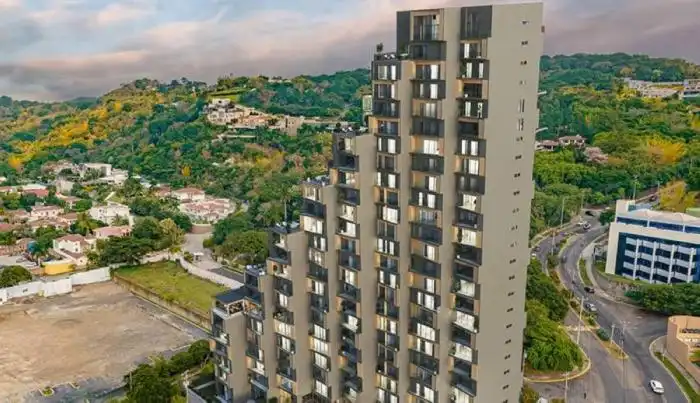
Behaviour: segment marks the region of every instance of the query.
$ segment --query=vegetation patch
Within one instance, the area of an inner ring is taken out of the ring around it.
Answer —
[[[694,388],[691,383],[679,369],[675,365],[672,361],[667,358],[661,353],[657,351],[653,354],[655,354],[656,358],[660,360],[673,376],[686,395],[690,398],[691,403],[700,403],[700,393],[696,390]]]
[[[49,386],[47,386],[41,390],[41,394],[45,397],[49,397],[54,395],[54,393],[55,393],[53,388]]]
[[[593,286],[593,285],[588,275],[588,273],[586,267],[586,263],[584,259],[580,259],[578,263],[579,271],[581,279],[584,285],[589,286]]]
[[[126,266],[115,270],[115,275],[144,288],[152,292],[164,300],[195,311],[206,314],[210,310],[213,297],[227,289],[223,286],[201,279],[190,274],[174,262],[168,261],[135,266]]]
[[[626,293],[626,296],[643,308],[650,311],[661,313],[667,315],[681,315],[700,316],[700,284],[694,284],[661,285],[641,284]]]
[[[619,345],[612,340],[609,334],[606,330],[602,328],[597,328],[596,335],[601,342],[601,343],[608,351],[612,356],[618,359],[627,359],[628,357],[626,353],[622,349]]]

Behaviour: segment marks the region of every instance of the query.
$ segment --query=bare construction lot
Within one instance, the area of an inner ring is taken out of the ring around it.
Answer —
[[[19,304],[0,306],[0,402],[31,401],[42,399],[38,391],[48,386],[65,385],[57,388],[56,396],[45,401],[71,397],[71,388],[78,394],[103,390],[118,385],[124,375],[137,364],[145,361],[152,355],[180,348],[203,336],[203,332],[135,297],[115,284],[109,282],[86,286],[68,295],[46,299],[39,298]],[[78,388],[66,387],[69,382],[77,383]],[[59,396],[67,389],[68,396]]]

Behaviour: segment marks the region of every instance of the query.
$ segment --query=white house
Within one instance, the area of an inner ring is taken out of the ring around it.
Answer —
[[[29,221],[35,221],[45,219],[49,219],[58,217],[63,211],[62,207],[54,206],[35,206],[29,214]]]
[[[77,266],[84,266],[88,264],[87,252],[93,249],[96,241],[92,238],[86,238],[80,235],[71,234],[55,239],[53,242],[53,252],[57,255],[72,262]]]
[[[129,220],[129,224],[133,225],[133,218],[130,214],[129,206],[113,202],[109,202],[105,205],[92,207],[89,211],[89,216],[94,219],[105,223],[109,225],[113,224],[118,218],[125,218]]]
[[[194,202],[203,201],[206,199],[206,195],[204,191],[200,189],[189,187],[191,188],[184,188],[176,190],[171,192],[171,196],[181,202]]]

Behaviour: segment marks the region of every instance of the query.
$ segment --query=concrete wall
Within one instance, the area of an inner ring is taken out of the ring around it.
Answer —
[[[60,279],[43,279],[6,288],[0,289],[0,305],[12,299],[33,296],[35,295],[47,297],[65,294],[72,292],[74,286],[102,282],[109,280],[110,276],[110,267],[105,267],[84,272],[76,273]]]
[[[202,269],[193,264],[188,262],[183,258],[178,256],[174,260],[180,264],[183,268],[193,275],[207,280],[215,283],[221,285],[225,286],[229,288],[237,288],[243,285],[242,283],[224,276],[218,274],[213,272]]]
[[[133,294],[142,298],[206,330],[211,330],[211,318],[205,313],[197,312],[183,307],[177,304],[164,300],[160,296],[145,288],[122,277],[117,274],[115,274],[112,279],[118,284]]]
[[[684,316],[674,316],[669,318],[667,327],[666,346],[668,352],[694,379],[700,385],[700,367],[689,361],[689,358],[693,351],[698,349],[690,347],[696,343],[700,343],[700,334],[678,334],[682,329],[687,328],[700,329],[700,317]],[[690,341],[687,339],[693,339],[696,341]]]

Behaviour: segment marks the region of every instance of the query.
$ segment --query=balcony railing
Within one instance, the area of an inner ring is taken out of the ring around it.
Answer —
[[[430,260],[422,256],[413,254],[411,257],[411,262],[409,270],[413,272],[427,276],[436,278],[440,278],[441,274],[441,268],[440,264]]]
[[[414,154],[412,157],[412,170],[417,171],[428,173],[437,174],[444,174],[444,158],[437,156],[429,156],[422,154]]]
[[[439,223],[437,221],[432,223],[418,222],[411,222],[411,237],[427,243],[436,244],[442,244],[442,230],[435,226]]]
[[[457,294],[464,297],[470,298],[474,298],[476,294],[476,286],[473,282],[467,281],[463,279],[456,279],[453,284],[452,290]]]
[[[413,27],[413,41],[432,41],[439,40],[440,34],[440,25],[431,23],[423,23],[419,24],[415,24]]]
[[[468,264],[472,264],[481,265],[482,255],[481,249],[473,246],[463,245],[455,242],[455,259],[463,262]]]
[[[450,350],[450,355],[460,360],[468,362],[472,362],[473,358],[473,351],[471,347],[457,343],[453,343]]]
[[[478,331],[476,317],[472,315],[463,312],[457,311],[455,313],[455,317],[454,324],[470,332],[475,333]]]
[[[360,289],[354,286],[344,282],[341,282],[340,287],[339,285],[338,295],[342,298],[354,301],[359,302],[361,298],[361,294]]]

